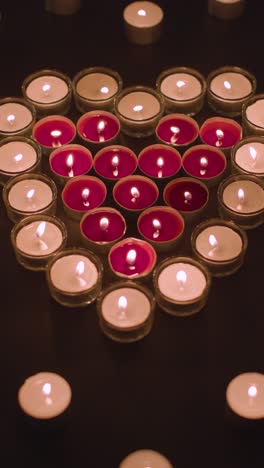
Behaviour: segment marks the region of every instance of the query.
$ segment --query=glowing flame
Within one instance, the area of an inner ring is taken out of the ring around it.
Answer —
[[[159,237],[160,233],[161,225],[160,221],[157,219],[153,219],[152,223],[154,228],[155,228],[155,230],[153,234],[153,238],[155,239]]]
[[[100,89],[101,93],[106,94],[109,92],[109,88],[105,86]]]
[[[139,112],[143,110],[143,106],[141,105],[137,105],[133,107],[133,109],[135,112]]]
[[[164,158],[160,157],[157,159],[157,165],[160,169],[161,168],[164,166]]]
[[[176,82],[176,86],[180,89],[185,86],[186,83],[184,81],[180,80]]]
[[[187,275],[185,271],[181,270],[176,273],[176,279],[179,285],[180,289],[183,289],[186,283],[187,279]]]
[[[73,168],[74,158],[72,154],[69,154],[66,160],[66,164],[69,169],[70,167],[69,175],[68,173],[69,177],[73,177],[74,175]]]
[[[224,136],[224,132],[222,130],[218,129],[216,130],[216,134],[218,138],[218,139],[222,139]]]
[[[175,126],[171,126],[170,129],[175,135],[179,133],[180,131],[180,129],[179,128]]]
[[[99,224],[101,229],[104,231],[106,231],[108,229],[109,225],[109,219],[105,217],[102,217],[100,220]]]
[[[31,201],[35,194],[35,189],[30,189],[26,194],[26,198],[30,201]]]
[[[258,393],[257,389],[255,385],[253,385],[249,387],[248,392],[248,396],[252,398],[255,398],[258,394]]]
[[[119,158],[116,154],[115,157],[114,155],[111,161],[112,165],[113,166],[115,167],[119,165]]]
[[[230,90],[232,87],[230,83],[231,82],[225,81],[224,82],[224,87],[228,90]]]
[[[13,125],[16,118],[15,115],[11,114],[9,116],[8,114],[7,120],[10,125]]]
[[[36,236],[39,238],[41,238],[43,235],[45,231],[46,227],[46,223],[45,221],[41,221],[36,230]]]
[[[97,126],[98,133],[99,132],[100,132],[104,130],[106,125],[105,121],[101,120],[100,120]]]
[[[85,206],[89,206],[90,204],[88,200],[89,194],[90,196],[90,192],[89,188],[84,188],[81,193],[81,195],[83,199],[83,203]]]
[[[201,157],[200,160],[200,165],[204,168],[208,166],[208,159],[205,157]]]
[[[184,203],[186,204],[190,203],[192,199],[192,195],[189,191],[185,191],[183,195],[184,195]]]
[[[127,301],[126,297],[124,296],[120,296],[118,300],[118,307],[120,311],[124,311],[127,307],[128,302]]]
[[[238,188],[238,193],[237,193],[239,201],[241,202],[239,203],[243,203],[245,199],[245,193],[243,189],[241,187],[239,190]]]
[[[254,147],[250,146],[249,151],[250,155],[254,162],[256,161],[257,157],[257,152]]]
[[[46,96],[48,94],[51,88],[51,85],[49,84],[45,84],[42,86],[42,90]]]
[[[23,158],[23,155],[20,153],[16,155],[15,154],[14,159],[16,163],[20,162]]]
[[[135,203],[138,198],[139,198],[140,194],[139,190],[135,187],[132,187],[130,191],[131,194],[133,198],[132,197],[132,202],[134,202]]]
[[[147,13],[146,12],[145,10],[141,9],[139,10],[138,10],[137,14],[140,16],[145,17]]]
[[[47,383],[45,383],[42,388],[42,392],[46,395],[50,395],[51,391],[51,384]]]
[[[216,248],[218,246],[218,242],[216,238],[212,233],[211,235],[210,233],[209,238],[208,240],[211,247]]]
[[[85,265],[83,261],[79,261],[76,266],[75,271],[76,276],[78,276],[78,277],[82,275],[83,275],[85,269]]]
[[[134,266],[136,260],[137,254],[135,250],[134,249],[130,249],[127,254],[126,256],[126,260],[127,264],[131,267],[135,267]]]
[[[59,130],[52,130],[50,134],[51,134],[52,137],[57,138],[61,136],[62,134],[63,133]]]

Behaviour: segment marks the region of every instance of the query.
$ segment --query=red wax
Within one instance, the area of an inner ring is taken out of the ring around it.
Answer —
[[[215,117],[206,120],[202,126],[200,130],[200,137],[203,142],[209,145],[214,146],[220,149],[223,148],[230,148],[239,141],[242,137],[242,130],[239,124],[232,119],[228,119]],[[220,138],[217,134],[217,129],[224,133]]]
[[[200,209],[207,203],[209,196],[208,190],[202,184],[197,181],[190,178],[181,178],[169,183],[165,188],[163,193],[163,197],[166,204],[180,211],[187,212],[195,211]]]
[[[126,229],[125,219],[116,210],[104,208],[106,209],[102,209],[96,210],[92,213],[89,213],[83,217],[80,226],[81,231],[86,238],[95,242],[111,242],[119,239],[124,233]],[[107,218],[109,223],[107,229],[102,229],[100,222],[103,218]]]
[[[136,170],[137,164],[137,160],[136,156],[133,151],[128,148],[121,146],[117,145],[104,148],[97,153],[94,159],[94,168],[98,175],[105,178],[114,180],[122,178],[132,174]],[[113,158],[118,157],[118,165],[113,163]]]
[[[122,179],[115,184],[113,191],[113,196],[116,202],[123,207],[130,210],[134,211],[138,210],[142,210],[150,206],[155,203],[158,197],[159,192],[156,184],[147,178],[142,176],[129,176]],[[135,197],[133,189],[136,189],[138,192],[138,197]]]
[[[181,167],[181,157],[178,151],[174,149],[164,145],[157,144],[145,148],[141,152],[138,157],[138,165],[141,171],[145,174],[151,177],[157,178],[161,178],[170,177],[177,174]],[[163,160],[161,165],[160,158]]]
[[[33,136],[37,142],[43,146],[54,148],[62,146],[67,144],[73,140],[76,134],[76,129],[74,124],[71,120],[67,118],[62,116],[57,116],[55,115],[46,117],[38,121],[33,128]]]
[[[77,123],[77,130],[79,135],[84,139],[94,142],[102,142],[108,141],[116,137],[119,132],[120,128],[120,124],[118,120],[114,115],[109,112],[103,111],[92,111],[88,112],[81,116]]]
[[[93,162],[92,156],[89,150],[83,146],[79,145],[69,145],[59,148],[52,152],[50,156],[50,166],[53,171],[58,174],[65,177],[69,177],[72,170],[71,177],[85,174],[89,172],[92,166]],[[67,161],[70,155],[74,156],[72,166],[67,165]]]
[[[99,206],[104,202],[107,192],[106,188],[103,182],[98,179],[98,178],[90,176],[80,176],[69,180],[65,186],[62,192],[62,199],[65,205],[66,205],[73,210],[86,212]],[[83,197],[82,193],[84,189],[89,189],[89,195],[87,199]]]
[[[113,271],[123,276],[133,277],[140,276],[144,276],[150,273],[154,267],[156,263],[156,253],[152,246],[145,241],[134,238],[127,238],[114,245],[111,249],[108,257],[109,263]],[[127,255],[130,250],[135,250],[136,254],[136,258],[133,265],[129,265],[127,261]]]
[[[159,139],[165,142],[176,146],[179,145],[186,145],[191,143],[197,138],[199,133],[199,129],[198,125],[195,120],[187,116],[180,114],[172,114],[166,116],[161,119],[156,129],[156,133]]]
[[[160,242],[164,242],[174,240],[182,234],[184,230],[184,221],[180,215],[177,211],[168,207],[164,207],[154,207],[141,214],[138,223],[138,229],[141,235],[148,239],[152,241]],[[157,228],[153,224],[153,220],[158,220],[160,224],[159,234],[156,238]]]
[[[205,145],[199,145],[193,147],[186,151],[183,157],[182,164],[185,171],[191,176],[197,177],[202,179],[206,179],[215,177],[221,174],[225,170],[226,166],[226,160],[225,156],[222,152],[217,149],[208,147]]]

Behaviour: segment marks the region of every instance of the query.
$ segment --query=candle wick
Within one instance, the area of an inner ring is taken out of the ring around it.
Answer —
[[[221,130],[216,130],[217,142],[216,140],[215,146],[217,147],[221,147],[223,144],[222,140],[224,136],[224,132]]]
[[[172,144],[176,144],[176,143],[178,139],[178,135],[180,131],[180,129],[179,128],[175,126],[171,126],[170,129],[173,134],[170,139],[170,141]]]
[[[129,250],[126,256],[126,261],[129,270],[135,270],[135,265],[137,254],[135,250],[134,249],[130,249],[132,250]]]
[[[153,226],[155,229],[154,233],[153,234],[153,238],[156,239],[160,236],[161,223],[160,222],[158,219],[153,219]]]
[[[118,176],[119,172],[118,168],[119,162],[119,158],[116,154],[115,156],[113,156],[111,164],[112,164],[113,170],[113,174],[116,178]]]

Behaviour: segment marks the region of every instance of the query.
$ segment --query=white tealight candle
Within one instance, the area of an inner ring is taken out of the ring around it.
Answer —
[[[31,417],[38,419],[45,420],[57,417],[63,413],[67,408],[71,401],[72,394],[70,386],[64,378],[57,374],[49,372],[41,372],[28,378],[20,388],[18,394],[18,401],[20,406],[25,413]]]
[[[3,179],[7,174],[12,175],[19,174],[19,173],[27,171],[33,167],[37,162],[39,156],[36,149],[34,145],[25,141],[21,140],[12,141],[4,139],[0,147],[0,173],[3,173]]]
[[[238,149],[235,149],[232,162],[234,162],[235,166],[238,171],[243,170],[240,172],[246,172],[257,175],[264,175],[264,141],[262,142],[255,141],[251,141],[247,143],[242,141]]]
[[[101,101],[105,100],[110,98],[116,94],[118,90],[118,84],[116,80],[111,76],[105,73],[90,73],[85,75],[77,82],[76,89],[77,93],[81,96],[88,100]]]
[[[226,262],[231,260],[239,256],[242,250],[243,246],[242,240],[240,236],[235,231],[228,227],[219,225],[215,225],[204,229],[196,238],[196,248],[200,255],[206,259],[211,260],[215,262]]]
[[[62,233],[58,226],[51,222],[41,221],[34,221],[19,230],[16,237],[16,245],[19,250],[24,253],[31,256],[46,256],[58,250],[62,243],[63,239]]]
[[[143,450],[139,450],[131,453],[123,460],[119,466],[119,468],[173,468],[171,463],[165,456],[160,453],[156,451],[144,449]]]
[[[52,203],[53,197],[52,191],[48,184],[41,180],[33,179],[25,179],[27,180],[22,180],[14,184],[11,188],[8,194],[8,201],[11,208],[21,212],[28,213],[33,213],[42,210]]]
[[[244,6],[245,2],[244,0],[208,0],[208,10],[209,14],[213,15],[218,18],[222,19],[227,20],[235,19],[241,16],[244,10]]]
[[[253,181],[244,179],[242,180],[234,181],[227,185],[223,191],[223,203],[230,209],[236,212],[247,214],[254,213],[260,211],[264,209],[264,192],[263,187]]]
[[[48,104],[57,102],[61,100],[68,94],[69,90],[67,83],[62,79],[56,76],[48,75],[42,75],[32,80],[28,85],[26,89],[26,94],[29,99],[37,103]]]
[[[123,14],[125,25],[125,30],[129,41],[136,44],[145,45],[156,42],[160,36],[163,17],[163,11],[157,4],[147,1],[137,1],[129,4],[124,10]]]
[[[179,101],[183,101],[195,98],[201,94],[202,90],[202,86],[200,81],[196,77],[191,74],[187,73],[174,73],[169,75],[161,81],[160,89],[163,94],[168,97],[174,100]]]
[[[261,127],[263,130],[264,126],[264,99],[260,99],[255,102],[247,107],[246,112],[246,116],[249,121],[256,126]]]
[[[66,255],[55,261],[50,270],[50,277],[54,287],[62,291],[69,293],[77,293],[88,290],[95,286],[98,279],[98,271],[95,264],[87,257],[82,255]]]
[[[259,373],[252,373],[244,373],[237,376],[227,385],[226,396],[227,402],[232,411],[242,418],[251,419],[255,420],[264,418],[264,375]]]
[[[224,99],[230,100],[234,100],[241,99],[251,94],[252,90],[252,85],[250,81],[247,77],[240,73],[228,72],[224,72],[226,73],[221,73],[213,78],[210,84],[210,88],[213,93],[218,96]]]
[[[21,134],[33,121],[33,117],[32,113],[29,108],[22,104],[14,101],[15,102],[7,102],[0,105],[0,132],[7,134],[18,134],[21,130]]]

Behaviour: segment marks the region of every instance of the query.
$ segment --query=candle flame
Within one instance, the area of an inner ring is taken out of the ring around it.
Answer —
[[[132,197],[132,202],[135,203],[138,198],[139,198],[140,194],[139,190],[135,187],[132,187],[130,191],[131,194],[133,198]]]
[[[258,391],[255,385],[251,385],[248,390],[248,396],[252,398],[254,398],[258,395]]]
[[[36,230],[36,236],[37,238],[41,238],[43,235],[45,231],[46,227],[46,223],[45,221],[41,221]]]
[[[222,139],[224,136],[224,132],[222,130],[218,129],[216,130],[216,134],[218,138],[218,139]]]
[[[187,275],[185,271],[181,270],[176,273],[176,279],[179,285],[180,289],[183,289],[186,283],[187,279]]]
[[[23,155],[20,153],[16,155],[15,154],[14,159],[16,163],[20,162],[23,158]]]
[[[106,124],[105,121],[101,120],[98,122],[97,129],[99,134],[101,132],[105,129]]]
[[[177,136],[180,131],[180,128],[176,126],[171,126],[170,129],[173,134],[170,139],[170,141],[173,145],[174,144],[176,143],[178,138]]]
[[[229,90],[232,88],[232,87],[229,81],[224,81],[224,87]]]
[[[192,199],[192,195],[189,191],[185,191],[183,195],[184,195],[184,203],[186,204],[190,203]]]
[[[186,83],[184,81],[180,80],[176,82],[176,86],[180,89],[185,86]]]
[[[83,203],[85,206],[89,206],[90,204],[88,200],[89,194],[90,196],[90,192],[89,188],[84,188],[81,193],[81,195],[83,199]]]
[[[133,109],[135,112],[139,112],[143,110],[143,106],[141,105],[137,105],[133,107]]]
[[[70,168],[69,174],[68,172],[69,177],[73,177],[74,175],[73,168],[74,158],[72,154],[69,154],[66,160],[66,164],[68,168]]]
[[[245,193],[243,189],[241,188],[239,189],[238,190],[238,198],[241,204],[242,203],[243,203],[245,199]]]
[[[106,231],[108,229],[109,225],[109,219],[106,217],[102,217],[100,220],[99,224],[101,229],[104,231]]]
[[[75,271],[76,276],[79,277],[82,275],[83,275],[85,269],[85,265],[83,261],[79,261],[76,266]]]
[[[30,201],[31,201],[35,194],[35,189],[30,189],[26,194],[26,198]]]
[[[157,160],[157,165],[160,169],[161,168],[164,166],[164,158],[163,157],[159,157]]]
[[[200,160],[200,165],[204,168],[208,166],[208,159],[205,157],[201,157]]]
[[[57,129],[51,131],[51,136],[57,138],[61,136],[62,134],[63,133],[59,130],[55,130]]]
[[[101,93],[106,94],[109,92],[109,88],[105,86],[101,88],[100,91]]]
[[[11,114],[9,115],[8,115],[7,119],[8,123],[12,126],[14,123],[16,118],[15,115]]]
[[[144,9],[139,9],[141,10],[138,10],[137,14],[140,16],[146,16],[147,13],[146,12]]]
[[[218,242],[216,238],[213,234],[210,234],[209,236],[209,240],[208,238],[210,246],[214,248],[218,247]]]
[[[134,249],[130,249],[127,254],[126,257],[126,261],[130,268],[130,269],[134,269],[135,267],[135,263],[137,255],[136,251]]]
[[[114,155],[111,161],[112,165],[113,166],[115,167],[119,165],[119,158],[116,154],[115,157]]]
[[[51,85],[49,84],[45,84],[42,86],[42,90],[46,96],[48,94],[51,88]]]
[[[156,239],[158,238],[160,234],[161,224],[159,220],[155,218],[155,220],[154,218],[152,222],[154,229],[155,227],[155,230],[153,234],[153,238]]]
[[[180,129],[179,128],[175,126],[171,126],[170,129],[175,135],[179,133],[180,131]]]
[[[253,162],[256,162],[257,156],[257,152],[255,148],[251,146],[250,145],[249,151],[251,158],[252,156]]]
[[[128,302],[127,301],[126,297],[124,296],[120,296],[118,300],[118,307],[120,311],[124,311],[127,307]]]
[[[46,395],[50,395],[51,391],[51,384],[49,383],[45,383],[42,388],[42,392]]]

